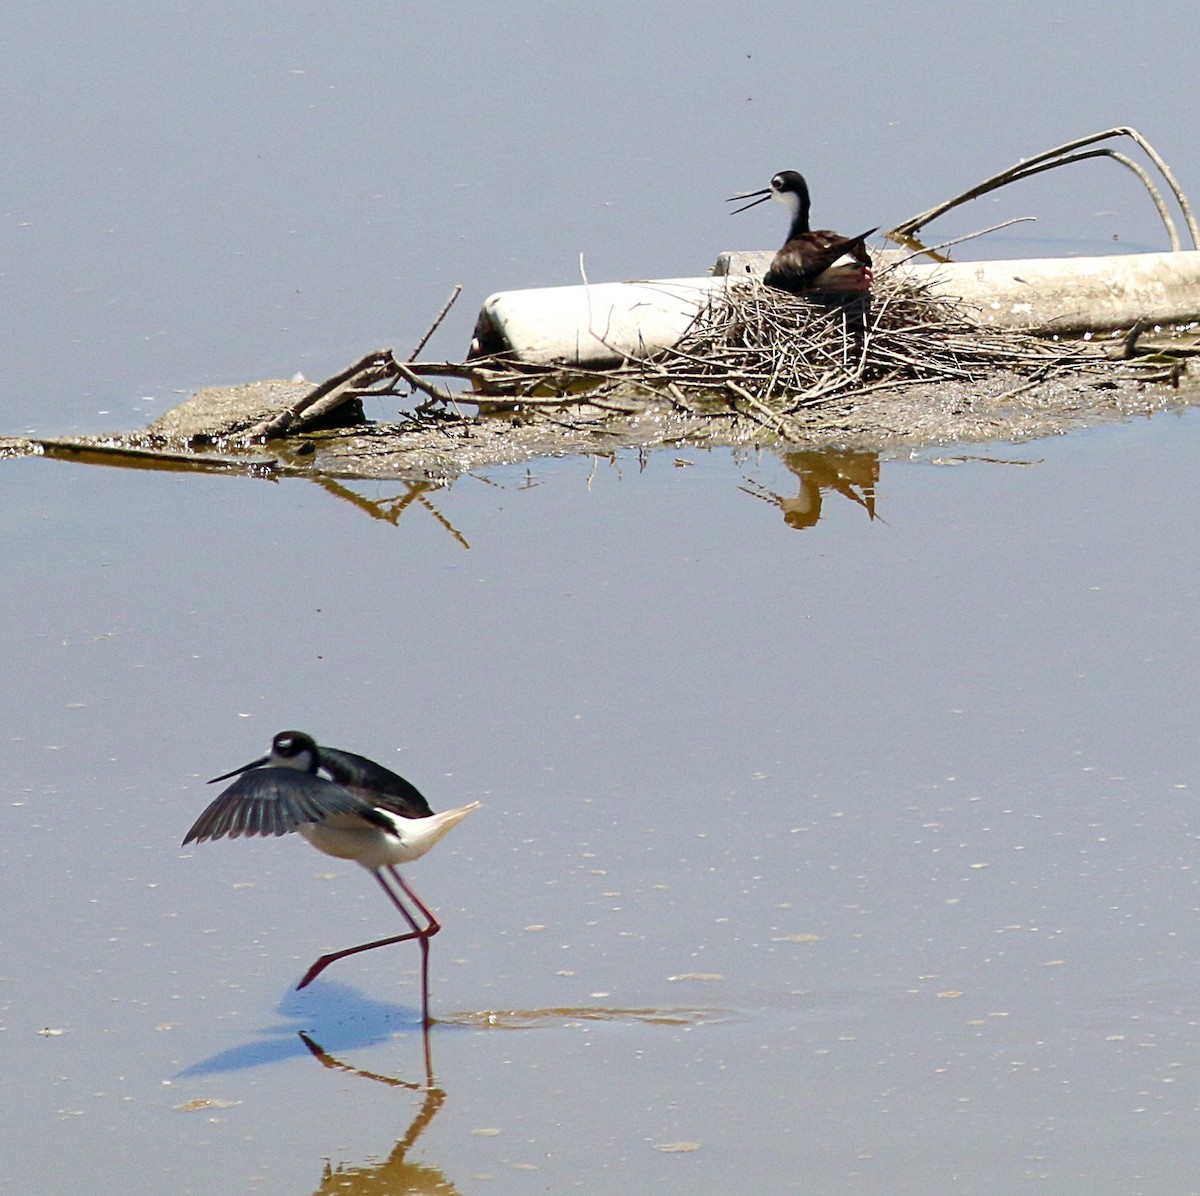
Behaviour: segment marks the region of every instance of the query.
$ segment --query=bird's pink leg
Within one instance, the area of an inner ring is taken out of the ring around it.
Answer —
[[[423,932],[418,932],[422,956],[422,992],[423,1024],[427,1028],[433,1023],[429,1013],[429,975],[428,971],[429,939],[441,929],[441,924],[433,913],[407,884],[394,866],[389,866],[389,871],[403,892],[425,917],[429,923]],[[416,923],[409,914],[410,923],[415,927]]]
[[[370,951],[379,946],[390,946],[394,943],[407,943],[410,938],[424,938],[429,931],[422,931],[409,909],[391,889],[380,873],[376,872],[374,876],[392,904],[400,911],[408,925],[414,927],[406,934],[394,934],[387,938],[378,938],[369,943],[361,943],[357,946],[349,946],[341,951],[330,951],[328,955],[324,955],[305,973],[296,990],[307,987],[331,964],[343,959],[348,955],[358,955],[360,951]]]
[[[403,879],[395,867],[389,866],[389,870],[397,883],[402,890],[428,921],[428,926],[424,934],[429,937],[441,930],[441,925],[434,914],[423,902],[415,892]]]
[[[431,1021],[428,1011],[428,938],[442,928],[434,916],[400,877],[393,867],[388,868],[402,889],[414,902],[430,924],[422,929],[412,914],[399,896],[388,885],[381,872],[376,871],[374,875],[389,898],[412,928],[410,932],[373,941],[324,955],[311,966],[297,986],[297,990],[302,989],[309,984],[329,965],[347,956],[417,938],[421,941],[422,959],[423,1022],[427,1027]]]

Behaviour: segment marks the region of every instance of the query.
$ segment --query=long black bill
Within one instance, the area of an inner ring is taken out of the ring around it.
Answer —
[[[246,765],[235,769],[220,776],[213,778],[208,782],[209,784],[216,783],[240,774],[244,772],[267,764],[270,758],[268,755]]]
[[[753,197],[752,202],[732,210],[729,214],[737,214],[773,197],[773,193],[769,188],[759,191],[740,193],[729,198],[724,202],[734,202]]]

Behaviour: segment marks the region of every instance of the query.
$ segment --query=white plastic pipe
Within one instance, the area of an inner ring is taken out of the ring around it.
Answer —
[[[1095,257],[932,264],[909,261],[897,268],[930,286],[934,292],[963,302],[985,326],[1048,334],[1109,333],[1143,319],[1153,324],[1182,324],[1200,319],[1200,251]],[[711,277],[624,282],[503,292],[488,297],[477,320],[470,356],[506,351],[522,361],[541,364],[561,363],[609,367],[628,357],[642,358],[670,347],[682,336],[710,295],[734,283],[760,278],[772,255],[768,252],[722,254]]]

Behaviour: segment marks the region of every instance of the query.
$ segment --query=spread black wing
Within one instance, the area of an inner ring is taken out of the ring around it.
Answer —
[[[243,773],[210,804],[197,820],[183,841],[183,845],[224,837],[257,836],[278,836],[291,832],[304,823],[318,822],[332,815],[355,814],[388,830],[392,826],[371,804],[339,785],[310,774],[289,768],[258,768]]]
[[[379,764],[356,754],[322,746],[318,750],[318,764],[340,785],[369,791],[373,804],[407,818],[420,818],[432,816],[433,812],[423,795],[409,781]]]

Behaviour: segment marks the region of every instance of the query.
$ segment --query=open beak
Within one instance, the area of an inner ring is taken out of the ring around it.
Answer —
[[[268,755],[246,765],[235,769],[212,779],[208,782],[209,784],[216,783],[240,774],[244,772],[267,764],[270,758]]]
[[[728,198],[725,202],[735,202],[744,199],[752,198],[752,202],[746,204],[741,207],[732,210],[730,214],[737,214],[771,198],[774,194],[769,188],[757,191],[740,193]]]

